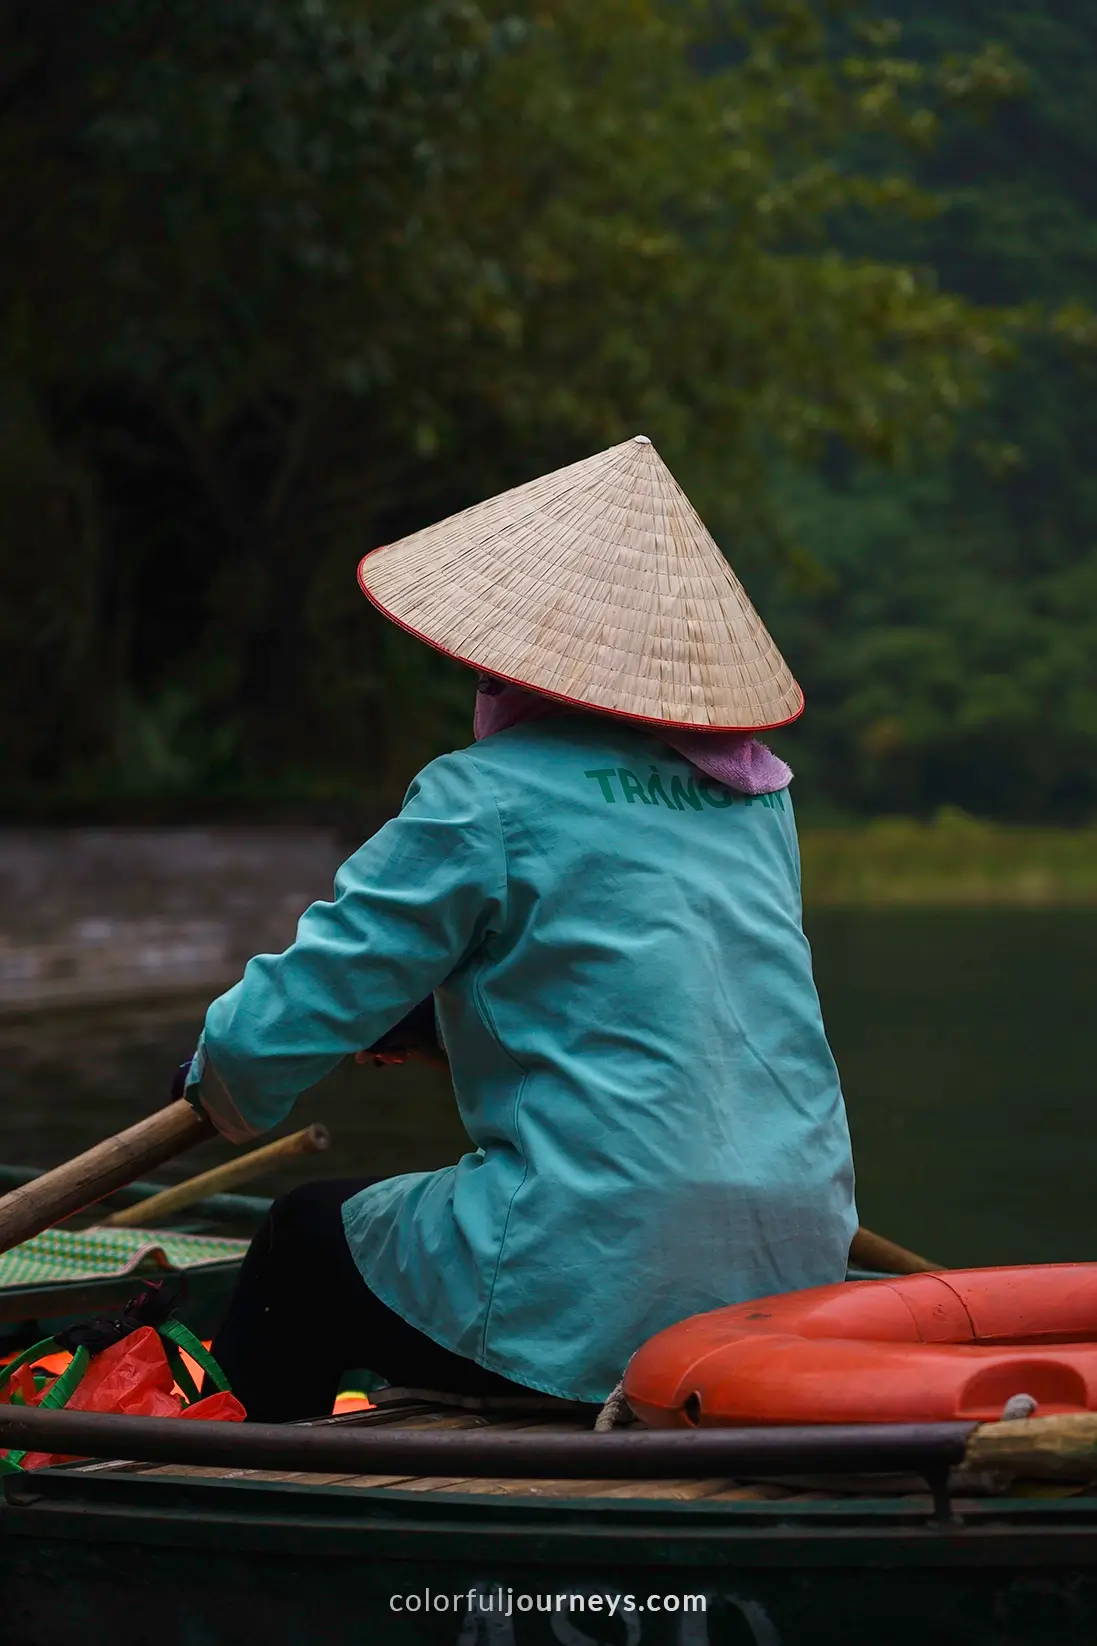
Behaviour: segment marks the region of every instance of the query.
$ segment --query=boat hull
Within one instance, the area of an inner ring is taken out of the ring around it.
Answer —
[[[23,1646],[84,1646],[93,1639],[117,1646],[305,1646],[669,1646],[949,1646],[1090,1646],[1097,1633],[1097,1498],[963,1501],[955,1521],[934,1521],[921,1505],[874,1500],[725,1503],[501,1498],[319,1485],[54,1472],[7,1479],[0,1514],[0,1586],[9,1638]]]

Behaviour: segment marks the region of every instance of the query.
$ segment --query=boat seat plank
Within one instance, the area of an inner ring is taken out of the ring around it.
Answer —
[[[398,1490],[423,1493],[453,1491],[465,1491],[469,1485],[467,1477],[427,1477],[411,1477],[403,1481],[386,1483]],[[357,1480],[347,1483],[357,1487],[369,1487],[378,1483],[368,1477],[361,1477]]]
[[[461,1412],[417,1415],[386,1426],[402,1430],[438,1429],[449,1430],[469,1430],[495,1426],[490,1419],[481,1414]]]
[[[492,1416],[487,1414],[466,1412],[462,1413],[447,1413],[429,1417],[419,1416],[392,1422],[387,1427],[403,1430],[426,1427],[435,1428],[439,1427],[460,1429],[490,1428],[494,1431],[542,1430],[554,1433],[580,1433],[589,1431],[589,1425],[573,1420],[520,1415]]]
[[[650,1481],[531,1479],[492,1479],[476,1477],[456,1481],[436,1480],[417,1483],[408,1489],[458,1492],[479,1495],[522,1496],[571,1498],[595,1497],[636,1499],[647,1498],[686,1501],[709,1497],[731,1484],[724,1480],[696,1481]]]
[[[712,1497],[736,1484],[728,1479],[686,1479],[682,1480],[656,1480],[618,1481],[608,1484],[606,1490],[598,1494],[609,1498],[628,1499],[657,1497],[680,1501],[691,1501]]]
[[[712,1494],[710,1501],[761,1501],[785,1499],[800,1496],[796,1489],[766,1482],[730,1484],[726,1487]]]
[[[261,1471],[231,1468],[210,1468],[187,1465],[152,1465],[127,1471],[157,1478],[221,1479],[228,1480],[319,1485],[330,1485],[353,1481],[356,1477],[345,1472],[281,1471]],[[386,1482],[393,1481],[400,1477],[385,1477]]]
[[[795,1500],[796,1504],[842,1497],[892,1496],[895,1502],[915,1500],[894,1494],[895,1487],[919,1484],[914,1477],[893,1476],[882,1481],[859,1477],[740,1481],[718,1478],[655,1480],[457,1477],[365,1474],[300,1470],[286,1471],[188,1465],[164,1465],[124,1461],[84,1465],[91,1472],[107,1470],[161,1478],[222,1480],[363,1490],[392,1490],[425,1495],[453,1493],[516,1498],[702,1502],[757,1502]],[[384,1407],[372,1407],[363,1412],[316,1420],[305,1427],[382,1425],[405,1431],[464,1431],[490,1429],[502,1432],[533,1431],[580,1433],[591,1429],[590,1413],[559,1409],[534,1411],[484,1405],[473,1409],[439,1403],[431,1410],[422,1399],[402,1395]]]

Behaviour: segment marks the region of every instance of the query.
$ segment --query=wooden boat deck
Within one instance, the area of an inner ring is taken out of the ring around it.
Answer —
[[[454,1478],[463,1461],[444,1477],[335,1472],[346,1451],[332,1447],[327,1468],[274,1470],[98,1462],[8,1477],[0,1491],[0,1590],[16,1636],[43,1646],[72,1646],[109,1636],[119,1646],[146,1646],[150,1616],[213,1646],[346,1646],[353,1640],[396,1646],[451,1646],[456,1639],[505,1642],[623,1636],[659,1646],[675,1641],[782,1641],[797,1646],[826,1641],[961,1646],[1090,1646],[1097,1637],[1097,1500],[1085,1486],[1042,1485],[1021,1492],[1004,1475],[992,1501],[956,1468],[944,1513],[918,1476],[651,1480]],[[402,1391],[364,1412],[307,1425],[321,1442],[332,1424],[363,1431],[386,1425],[416,1439],[501,1429],[536,1437],[552,1427],[567,1444],[593,1424],[590,1410],[472,1410]],[[500,1617],[503,1593],[550,1595],[560,1618]],[[583,1610],[593,1595],[645,1598],[632,1615],[600,1625]],[[697,1596],[709,1618],[656,1616],[654,1596]],[[396,1616],[394,1597],[445,1595],[447,1605]],[[386,1456],[410,1458],[415,1448],[396,1445]],[[1017,1502],[1018,1497],[1065,1498],[1063,1502]]]
[[[930,1507],[931,1498],[925,1481],[917,1475],[805,1477],[759,1480],[707,1479],[546,1479],[362,1474],[113,1462],[87,1464],[74,1472],[138,1475],[160,1479],[215,1480],[365,1490],[568,1499],[620,1499],[711,1503],[789,1501],[790,1507],[817,1501],[885,1497],[898,1504]],[[395,1427],[404,1430],[464,1430],[590,1432],[593,1412],[550,1402],[513,1402],[496,1407],[481,1402],[457,1405],[452,1397],[391,1390],[377,1396],[378,1405],[366,1411],[312,1421],[307,1427]],[[963,1483],[981,1495],[1005,1488],[991,1480]]]

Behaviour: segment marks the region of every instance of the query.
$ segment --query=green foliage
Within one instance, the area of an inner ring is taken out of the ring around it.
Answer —
[[[0,562],[17,590],[0,623],[13,694],[0,723],[0,770],[10,805],[59,804],[65,797],[261,793],[309,802],[341,795],[391,799],[422,759],[466,735],[468,679],[382,623],[356,593],[353,565],[365,549],[642,427],[762,582],[788,511],[772,508],[768,478],[774,463],[809,465],[837,449],[889,464],[944,450],[962,408],[975,405],[1019,338],[1048,328],[1021,304],[1027,284],[979,304],[940,284],[921,248],[937,202],[916,168],[937,134],[1018,86],[1009,57],[994,48],[910,54],[893,29],[845,6],[825,11],[802,0],[429,0],[83,0],[22,0],[0,18],[0,162],[14,184],[0,204],[0,234],[20,251],[0,264],[0,379],[9,438],[0,461]],[[854,741],[891,711],[850,700]],[[817,670],[847,696],[841,661],[826,655]],[[1057,325],[1086,333],[1087,313],[1073,309]],[[866,642],[865,669],[879,670],[879,642]]]
[[[883,818],[857,826],[806,829],[802,834],[804,904],[813,907],[1091,907],[1097,904],[1097,828],[1022,827],[978,822],[957,809],[943,808],[931,822],[897,818]]]
[[[950,457],[914,478],[867,475],[833,460],[826,485],[791,476],[782,484],[783,506],[801,540],[829,572],[810,593],[773,590],[774,622],[805,683],[810,708],[793,754],[808,801],[849,812],[891,810],[926,814],[947,799],[985,816],[1073,823],[1092,817],[1097,807],[1097,378],[1093,361],[1093,310],[1097,305],[1097,139],[1091,113],[1097,94],[1097,5],[992,6],[985,0],[932,0],[932,4],[888,6],[909,18],[908,44],[921,59],[968,48],[991,32],[1025,63],[1025,92],[985,124],[950,117],[934,152],[919,162],[915,178],[938,194],[943,210],[927,225],[909,225],[903,255],[933,264],[949,286],[982,303],[1039,300],[1054,317],[1048,334],[1022,340],[1016,360],[977,411],[964,414]],[[857,244],[867,255],[884,244],[873,225],[859,225]]]
[[[936,474],[916,483],[864,477],[837,494],[803,482],[786,484],[784,500],[794,529],[818,553],[832,580],[809,592],[773,591],[773,619],[783,642],[799,663],[811,706],[803,731],[785,735],[809,810],[823,798],[847,813],[889,811],[925,814],[947,797],[981,815],[1070,823],[1085,819],[1097,796],[1097,554],[1089,548],[1057,565],[1016,574],[1009,562],[1025,541],[1016,525],[987,519],[980,506],[994,491],[973,464],[969,469]]]

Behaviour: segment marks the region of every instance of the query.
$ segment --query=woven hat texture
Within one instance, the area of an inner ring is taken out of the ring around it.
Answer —
[[[643,721],[708,730],[761,730],[790,722],[803,710],[803,695],[730,566],[650,441],[639,436],[476,505],[366,556],[358,569],[362,590],[385,614],[432,646],[478,669],[583,707]]]

